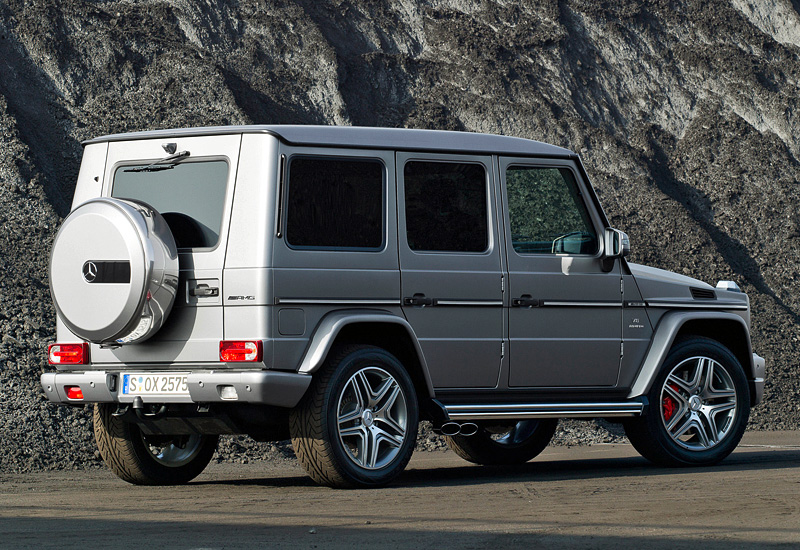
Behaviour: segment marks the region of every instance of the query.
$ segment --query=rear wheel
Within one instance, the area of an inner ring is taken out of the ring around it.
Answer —
[[[409,461],[414,449],[418,427],[418,406],[413,384],[407,372],[394,356],[382,349],[369,346],[346,346],[333,351],[322,368],[316,375],[311,387],[301,403],[291,411],[290,426],[293,446],[299,460],[311,477],[320,484],[336,487],[373,487],[385,485],[401,473]]]
[[[541,419],[537,420],[525,420],[509,424],[486,423],[480,424],[477,433],[471,436],[447,436],[446,440],[451,449],[462,458],[470,462],[485,465],[507,465],[524,463],[534,458],[544,450],[552,438],[558,425],[558,419]]]
[[[195,435],[158,436],[144,434],[139,426],[112,415],[114,407],[104,404],[95,404],[93,413],[95,439],[101,456],[108,467],[120,478],[130,483],[142,485],[171,485],[187,483],[201,473],[209,463],[217,447],[218,436],[193,434]]]
[[[677,343],[670,352],[648,395],[651,407],[647,415],[626,421],[625,430],[632,444],[642,456],[655,463],[668,466],[707,465],[716,463],[728,456],[739,443],[746,427],[750,408],[749,388],[742,367],[734,355],[718,342],[705,338],[695,337]]]

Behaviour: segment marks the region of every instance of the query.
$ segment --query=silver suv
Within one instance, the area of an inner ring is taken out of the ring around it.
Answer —
[[[718,463],[736,447],[764,387],[764,360],[751,351],[749,300],[733,281],[712,286],[691,278],[627,262],[628,237],[610,226],[578,156],[569,150],[525,139],[467,133],[394,129],[298,126],[249,126],[187,129],[111,135],[86,142],[72,209],[55,238],[50,267],[51,291],[58,315],[57,342],[49,347],[49,363],[56,368],[40,378],[50,401],[73,405],[94,403],[94,431],[101,457],[120,478],[138,484],[183,484],[198,475],[211,460],[220,434],[247,434],[260,441],[291,439],[298,458],[315,481],[336,487],[383,486],[402,472],[414,450],[419,420],[429,420],[459,456],[478,464],[513,464],[531,460],[550,442],[559,418],[606,418],[622,422],[634,447],[650,461],[671,466]]]

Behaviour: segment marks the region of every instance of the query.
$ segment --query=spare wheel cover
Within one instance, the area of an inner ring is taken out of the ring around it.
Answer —
[[[55,238],[50,265],[50,287],[56,309],[61,319],[74,334],[93,343],[122,344],[140,342],[152,336],[164,323],[174,303],[178,281],[178,259],[175,241],[164,219],[151,206],[135,201],[110,198],[98,198],[83,203],[66,218]]]

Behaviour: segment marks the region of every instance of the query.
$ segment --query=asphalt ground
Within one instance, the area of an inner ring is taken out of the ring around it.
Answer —
[[[417,452],[403,475],[388,488],[368,490],[333,490],[315,485],[294,461],[212,465],[190,485],[175,487],[139,487],[126,484],[104,470],[0,475],[0,548],[171,548],[175,549],[286,548],[583,548],[650,548],[663,549],[800,548],[800,432],[750,432],[730,458],[711,468],[668,469],[652,466],[627,445],[550,447],[532,463],[513,467],[483,467],[467,464],[450,451]]]

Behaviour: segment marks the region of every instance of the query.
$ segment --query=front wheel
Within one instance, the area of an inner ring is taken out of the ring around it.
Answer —
[[[647,415],[625,421],[625,431],[632,444],[641,455],[655,463],[667,466],[711,465],[728,456],[738,444],[744,432],[749,417],[750,401],[748,385],[741,365],[734,355],[720,343],[706,338],[695,337],[678,343],[671,350],[648,395],[651,407]]]
[[[447,436],[446,439],[449,447],[462,458],[470,462],[483,465],[501,465],[522,464],[539,455],[549,443],[555,433],[558,423],[558,419],[541,419],[537,420],[525,420],[510,424],[484,423],[480,425],[478,430],[473,436]]]
[[[387,484],[402,472],[410,459],[416,442],[419,414],[416,396],[412,380],[399,361],[385,350],[371,346],[351,345],[333,351],[317,374],[307,394],[290,415],[290,430],[295,454],[310,476],[319,483],[333,487],[375,487]]]
[[[184,484],[198,476],[209,463],[217,447],[218,435],[181,435],[169,436],[144,434],[138,426],[113,415],[114,407],[106,404],[95,404],[93,415],[95,440],[101,456],[106,464],[117,476],[126,481],[137,485],[167,485]]]

